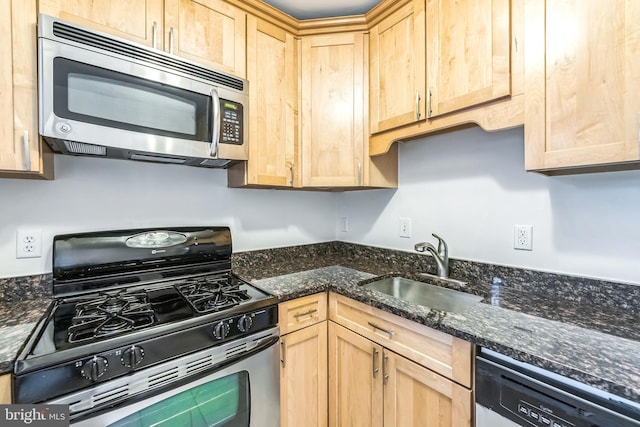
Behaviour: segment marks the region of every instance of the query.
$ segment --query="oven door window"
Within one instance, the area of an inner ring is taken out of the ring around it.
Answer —
[[[134,76],[113,71],[58,57],[54,59],[54,112],[58,117],[115,128],[175,138],[207,142],[211,142],[211,97],[198,93]]]
[[[249,376],[248,371],[242,371],[209,382],[185,391],[154,404],[111,424],[106,427],[132,427],[147,426],[170,427],[178,426],[201,427],[209,426],[222,427],[249,427],[250,407]]]

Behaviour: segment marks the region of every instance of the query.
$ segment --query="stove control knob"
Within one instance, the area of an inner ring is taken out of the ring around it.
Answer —
[[[107,370],[108,366],[108,362],[106,358],[99,356],[95,356],[85,363],[82,368],[81,373],[82,376],[93,381],[97,381]]]
[[[121,363],[126,367],[134,367],[138,365],[143,360],[144,356],[144,350],[138,346],[132,345],[132,346],[124,350],[121,357]]]
[[[230,329],[229,324],[225,321],[221,321],[214,327],[213,334],[216,339],[221,340],[225,338],[226,338],[229,333]]]
[[[241,332],[245,332],[249,330],[251,328],[253,321],[251,317],[247,315],[243,315],[238,321],[238,325],[237,323],[238,328]]]

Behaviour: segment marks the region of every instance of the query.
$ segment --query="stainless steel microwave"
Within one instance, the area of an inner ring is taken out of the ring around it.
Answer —
[[[235,76],[211,69],[167,53],[79,26],[47,15],[40,15],[38,29],[39,131],[54,151],[66,154],[161,162],[206,167],[225,167],[235,160],[248,160],[248,82]]]

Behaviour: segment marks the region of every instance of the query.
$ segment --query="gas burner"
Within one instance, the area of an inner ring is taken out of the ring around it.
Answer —
[[[222,276],[213,276],[191,279],[176,286],[176,288],[185,298],[194,309],[199,313],[203,313],[214,312],[229,308],[251,299],[246,290],[241,290],[239,284],[232,281],[232,277]]]
[[[68,342],[74,343],[117,334],[146,327],[155,323],[155,316],[146,292],[131,292],[122,291],[114,293],[101,292],[94,300],[77,303],[75,307],[75,314],[68,329]]]

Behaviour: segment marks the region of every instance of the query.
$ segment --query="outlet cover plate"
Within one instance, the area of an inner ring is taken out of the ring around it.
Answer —
[[[412,235],[411,218],[400,218],[399,221],[399,236],[402,238],[408,238],[412,237]]]
[[[532,251],[532,225],[514,225],[514,249],[521,250],[525,250]]]
[[[16,258],[39,258],[42,254],[42,230],[26,230],[18,230],[16,234]]]

